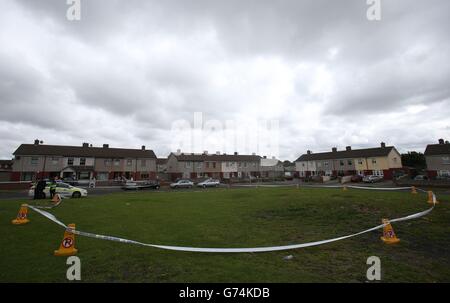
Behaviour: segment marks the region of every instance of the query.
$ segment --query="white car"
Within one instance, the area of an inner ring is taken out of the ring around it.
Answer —
[[[368,175],[364,177],[363,180],[364,183],[373,183],[381,181],[384,179],[382,176],[370,175]]]
[[[68,197],[77,198],[86,197],[88,193],[86,189],[84,189],[72,186],[66,183],[61,182],[57,182],[56,189],[56,194],[60,194],[62,198],[63,197]],[[45,198],[50,198],[50,182],[47,182],[46,186],[43,192],[44,192]],[[35,184],[29,190],[28,196],[33,197],[34,197]]]
[[[215,179],[208,179],[206,180],[198,183],[197,186],[200,187],[206,188],[207,187],[216,187],[220,186],[220,181]]]
[[[184,179],[181,179],[174,183],[172,183],[171,182],[170,187],[175,189],[176,188],[191,188],[195,185],[194,184],[192,181]]]

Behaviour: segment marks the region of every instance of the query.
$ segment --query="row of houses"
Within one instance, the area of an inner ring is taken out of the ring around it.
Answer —
[[[52,178],[57,176],[61,178],[74,178],[78,180],[88,180],[94,178],[99,181],[111,180],[124,178],[137,180],[158,179],[174,180],[178,178],[187,178],[196,179],[209,177],[223,179],[280,178],[287,176],[296,176],[302,178],[313,176],[341,176],[358,174],[363,175],[377,175],[382,176],[386,179],[392,179],[396,172],[402,169],[401,155],[394,146],[387,146],[382,142],[379,147],[360,149],[353,149],[350,145],[343,150],[338,150],[335,146],[328,152],[315,153],[308,151],[297,159],[294,164],[288,161],[282,162],[277,159],[256,155],[225,154],[217,152],[211,155],[206,151],[200,154],[177,152],[172,153],[166,158],[157,158],[154,152],[143,146],[139,149],[110,148],[107,143],[100,147],[95,147],[87,143],[77,146],[44,145],[39,140],[35,140],[34,144],[21,144],[14,153],[14,160],[0,160],[0,181],[30,181],[39,178]],[[450,142],[440,139],[438,144],[431,144],[426,147],[425,154],[428,174],[431,178],[450,175]]]
[[[300,178],[311,176],[328,176],[363,175],[375,175],[384,177],[384,179],[392,179],[397,172],[404,172],[402,164],[401,155],[394,146],[388,146],[382,141],[379,147],[360,149],[354,149],[350,146],[340,151],[335,147],[329,152],[314,153],[310,151],[302,155],[295,161],[296,169]],[[450,176],[450,143],[440,138],[438,144],[428,144],[424,154],[426,159],[427,173],[430,178]]]
[[[284,167],[282,162],[274,158],[270,159],[256,155],[241,155],[235,154],[229,155],[217,153],[209,155],[206,151],[202,154],[184,153],[172,153],[166,158],[157,158],[153,150],[146,149],[145,145],[138,149],[111,148],[107,143],[100,147],[95,147],[87,143],[77,146],[44,145],[39,140],[35,140],[34,144],[21,144],[14,153],[14,159],[1,162],[0,178],[4,181],[29,181],[41,178],[73,178],[79,180],[89,180],[94,178],[98,181],[116,180],[124,178],[133,180],[162,179],[174,180],[178,178],[190,178],[194,179],[208,177],[224,179],[259,177],[266,177],[276,178],[284,176]]]

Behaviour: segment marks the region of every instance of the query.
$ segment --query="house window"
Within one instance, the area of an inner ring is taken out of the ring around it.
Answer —
[[[216,168],[216,162],[211,163],[213,164],[213,168]]]
[[[443,163],[444,164],[450,164],[450,157],[442,157]]]
[[[68,158],[68,165],[70,166],[74,164],[74,158]]]
[[[305,163],[302,163],[302,167],[305,167]]]
[[[253,167],[256,167],[256,162],[253,162]]]
[[[141,178],[142,179],[149,179],[149,174],[147,173],[142,173],[140,174]]]
[[[376,158],[372,158],[372,164],[376,164],[377,163]]]
[[[131,159],[127,159],[127,166],[132,166],[132,160]]]
[[[189,162],[185,162],[185,166],[186,168],[190,168],[191,167],[191,163]]]
[[[373,175],[378,176],[384,176],[383,170],[374,170],[373,173]]]
[[[322,165],[322,163],[320,162],[319,163],[318,161],[317,166],[319,169]]]
[[[242,167],[242,163],[240,161],[238,164],[238,167]]]
[[[80,166],[85,166],[86,164],[86,158],[80,158]]]
[[[143,159],[141,161],[141,167],[145,167],[146,165],[146,161],[147,160]]]
[[[348,160],[348,165],[352,166],[350,165],[352,165],[352,160]]]
[[[34,172],[23,172],[21,175],[22,182],[23,181],[32,181],[34,176]]]
[[[104,181],[108,180],[109,174],[106,172],[99,172],[101,173],[97,173],[97,175],[96,179],[100,181]]]
[[[327,167],[329,166],[329,162],[324,162],[324,166]]]
[[[58,161],[59,159],[55,157],[52,157],[51,160],[51,164],[53,165],[57,165],[58,163]]]
[[[120,164],[120,159],[114,159],[114,166],[119,166]]]
[[[205,163],[206,168],[209,168],[210,163],[208,162]]]
[[[393,160],[394,163],[397,163],[397,157],[394,157]]]
[[[361,165],[363,164],[363,160],[362,159],[358,159],[358,164]]]
[[[340,166],[344,166],[344,161],[342,160],[340,160]]]
[[[104,162],[105,167],[106,166],[110,166],[111,164],[111,160],[109,159],[105,159]]]
[[[202,167],[202,162],[198,162],[197,164],[197,168],[201,169]]]
[[[247,165],[247,162],[244,162],[244,166],[246,169]]]

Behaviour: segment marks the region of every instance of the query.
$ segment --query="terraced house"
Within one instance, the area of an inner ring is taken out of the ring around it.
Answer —
[[[167,165],[167,171],[172,181],[178,178],[187,178],[194,179],[208,177],[219,179],[229,179],[238,178],[259,177],[260,175],[260,163],[261,157],[256,155],[240,155],[236,153],[230,155],[217,153],[215,154],[209,154],[205,152],[201,154],[185,153],[178,152],[176,153],[172,153],[168,156]]]
[[[345,150],[338,151],[336,147],[332,148],[331,152],[313,153],[310,151],[302,155],[295,161],[296,165],[296,170],[301,178],[318,175],[319,176],[340,176],[357,174],[364,175],[375,175],[382,176],[386,179],[391,179],[395,170],[402,168],[401,156],[394,146],[387,146],[382,142],[379,148],[353,149],[348,145]]]
[[[450,145],[449,141],[444,141],[444,139],[439,139],[439,144],[433,144],[427,145],[424,155],[425,155],[428,176],[431,178],[442,177],[450,177]]]
[[[21,144],[14,153],[14,163],[12,169],[11,177],[12,181],[28,181],[38,178],[51,178],[57,176],[62,178],[73,177],[78,180],[88,180],[95,177],[98,181],[117,179],[123,177],[129,179],[134,178],[135,180],[146,179],[154,179],[156,176],[156,156],[152,150],[147,150],[144,145],[139,149],[110,148],[108,144],[104,144],[103,147],[93,147],[89,143],[84,143],[80,146],[43,145],[37,139],[34,144]]]

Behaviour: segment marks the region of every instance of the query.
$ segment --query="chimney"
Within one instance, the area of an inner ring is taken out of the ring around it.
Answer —
[[[255,156],[257,154],[253,152],[252,155]]]
[[[181,149],[177,149],[176,153],[174,154],[179,155],[181,154]]]
[[[387,147],[386,146],[385,142],[381,142],[381,147],[383,148]]]
[[[216,155],[220,155],[220,151],[216,151]]]
[[[263,159],[267,159],[267,156],[263,156]]]
[[[444,144],[444,139],[439,139],[439,144]]]
[[[238,152],[234,152],[234,155],[238,155]]]
[[[82,143],[82,147],[86,148],[89,147],[89,143]]]
[[[445,144],[450,144],[450,143],[447,139],[445,142]]]
[[[203,153],[204,155],[208,155],[208,151],[206,149]]]
[[[145,151],[146,147],[147,146],[143,145],[141,146],[141,150]]]
[[[103,148],[109,148],[109,144],[103,144]]]
[[[308,150],[307,153],[308,155],[312,153],[311,150]]]
[[[333,147],[332,150],[332,152],[337,152],[337,147]]]
[[[346,146],[346,151],[351,151],[351,146]]]
[[[39,145],[40,142],[39,139],[35,139],[37,140],[34,140],[34,145]]]

